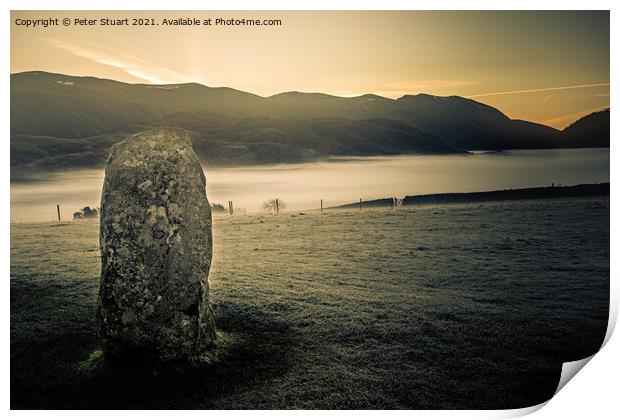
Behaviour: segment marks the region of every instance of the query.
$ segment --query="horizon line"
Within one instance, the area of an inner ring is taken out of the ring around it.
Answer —
[[[463,96],[457,95],[451,95],[441,96],[422,92],[415,94],[412,93],[406,94],[394,99],[373,93],[361,93],[356,96],[342,96],[321,92],[285,91],[266,96],[263,96],[255,93],[238,89],[228,86],[209,86],[199,82],[165,83],[145,83],[127,82],[109,78],[89,75],[74,75],[43,70],[26,70],[17,72],[10,73],[10,76],[29,73],[42,73],[69,77],[82,78],[90,78],[137,86],[171,86],[196,85],[210,89],[229,89],[260,98],[267,99],[280,95],[292,93],[297,93],[305,95],[322,95],[334,98],[345,99],[351,99],[360,98],[366,96],[374,96],[388,101],[395,102],[409,96],[427,96],[439,98],[459,98],[473,101],[493,108],[503,113],[500,109],[486,103],[473,100],[472,98],[517,94],[564,90],[610,86],[610,82],[542,88],[487,93]],[[533,121],[528,122],[547,126],[561,131],[561,129],[548,125],[543,122]],[[603,106],[597,112],[609,110],[611,106]],[[512,120],[520,120],[508,116],[504,114],[505,115]],[[577,118],[573,123],[581,119]]]
[[[589,84],[575,85],[528,89],[485,93],[469,95],[435,95],[423,92],[415,93],[406,93],[396,99],[369,92],[365,93],[361,93],[355,96],[343,96],[330,93],[311,91],[284,91],[265,96],[260,95],[252,92],[239,89],[228,86],[210,86],[196,81],[176,83],[152,83],[128,82],[104,77],[84,75],[78,75],[59,73],[43,70],[26,70],[9,74],[12,75],[41,72],[41,73],[61,75],[71,77],[88,78],[92,78],[126,84],[133,85],[158,86],[171,86],[190,85],[194,84],[208,88],[217,89],[230,89],[260,97],[265,98],[270,98],[274,96],[290,93],[312,94],[329,96],[343,99],[358,98],[364,96],[374,96],[391,101],[396,101],[405,97],[423,95],[437,97],[441,98],[456,97],[467,99],[481,97],[528,93],[586,88],[610,86],[610,82],[593,83]]]

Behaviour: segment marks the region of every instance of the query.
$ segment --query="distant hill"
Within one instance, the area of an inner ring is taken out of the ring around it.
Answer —
[[[563,130],[562,134],[565,143],[571,147],[583,147],[584,143],[584,138],[588,140],[586,144],[591,147],[610,147],[610,110],[606,109],[601,111],[592,113],[583,117],[567,127]]]
[[[559,198],[603,196],[609,196],[610,192],[610,183],[599,183],[597,184],[582,184],[571,186],[555,186],[488,191],[482,192],[456,193],[446,193],[406,196],[402,201],[402,205],[429,205],[482,202],[516,200],[545,199]]]
[[[441,193],[407,196],[402,199],[394,198],[384,198],[352,203],[331,207],[335,209],[362,209],[382,207],[392,207],[396,204],[405,206],[414,205],[437,205],[503,201],[542,199],[586,197],[610,196],[610,183],[598,183],[596,184],[582,184],[571,186],[555,186],[528,188],[523,188],[478,192],[456,193]]]
[[[285,92],[267,98],[225,87],[215,88],[194,83],[167,85],[130,84],[91,77],[78,77],[37,71],[11,74],[11,168],[51,168],[100,166],[104,164],[110,145],[132,133],[157,126],[176,126],[190,130],[196,151],[203,162],[221,165],[311,161],[329,156],[364,156],[421,153],[427,154],[460,153],[475,149],[549,148],[558,147],[582,147],[590,144],[589,130],[571,130],[570,142],[563,141],[566,134],[549,127],[524,121],[512,120],[496,109],[472,100],[454,96],[408,95],[395,100],[373,95],[345,98],[318,93]]]

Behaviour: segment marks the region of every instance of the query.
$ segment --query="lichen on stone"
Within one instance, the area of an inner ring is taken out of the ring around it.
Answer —
[[[107,165],[101,203],[100,239],[102,254],[102,265],[98,312],[100,330],[106,354],[121,356],[125,352],[145,351],[163,360],[183,358],[190,359],[203,352],[215,338],[215,327],[209,301],[208,277],[212,253],[211,212],[205,189],[205,178],[200,164],[192,149],[190,137],[183,129],[159,128],[134,135],[113,146]]]

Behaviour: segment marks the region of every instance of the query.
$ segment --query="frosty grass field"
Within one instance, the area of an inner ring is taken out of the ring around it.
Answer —
[[[97,221],[61,223],[11,224],[11,408],[514,408],[535,405],[554,395],[562,362],[586,357],[600,348],[607,325],[609,290],[609,198],[550,200],[364,210],[214,216],[214,256],[209,285],[221,342],[200,367],[149,369],[139,363],[110,367],[99,353],[95,319],[100,267]]]

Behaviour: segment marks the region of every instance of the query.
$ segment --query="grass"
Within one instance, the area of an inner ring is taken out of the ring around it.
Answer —
[[[99,270],[98,227],[97,221],[57,224],[12,224],[11,234],[11,408],[412,408],[515,408],[537,404],[553,396],[563,362],[589,356],[600,347],[606,330],[609,298],[609,198],[599,198],[385,209],[228,216],[214,216],[214,258],[210,281],[212,302],[219,334],[215,346],[192,366],[154,366],[133,360],[112,364],[100,353],[95,320]]]

